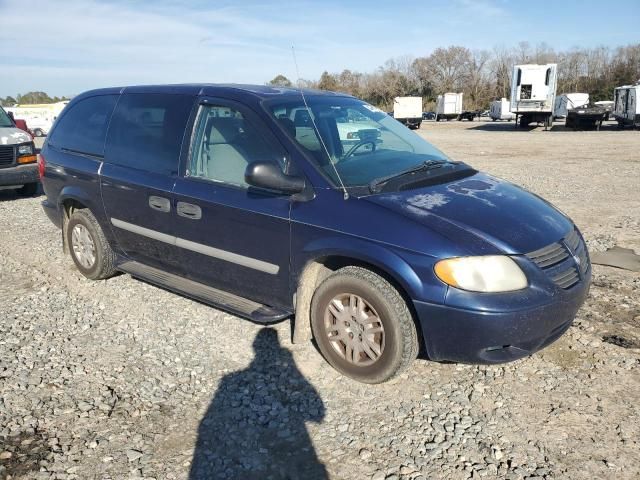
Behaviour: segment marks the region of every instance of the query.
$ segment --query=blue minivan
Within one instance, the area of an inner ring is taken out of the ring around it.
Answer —
[[[543,199],[516,186],[451,159],[379,109],[350,96],[330,92],[261,86],[203,85],[141,86],[92,90],[74,98],[58,118],[39,156],[39,169],[47,199],[42,203],[47,216],[62,230],[63,246],[81,273],[91,279],[104,279],[120,271],[262,324],[293,317],[293,342],[314,340],[323,356],[337,370],[361,382],[376,383],[390,379],[411,364],[421,348],[430,360],[497,364],[527,356],[553,342],[569,328],[589,289],[591,270],[584,239],[570,219]]]

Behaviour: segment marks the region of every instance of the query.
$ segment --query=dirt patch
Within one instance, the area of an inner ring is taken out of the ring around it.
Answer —
[[[30,434],[25,432],[13,437],[0,438],[0,480],[4,480],[10,478],[19,478],[38,471],[40,467],[40,461],[45,459],[52,451],[48,437],[42,432],[37,431]]]
[[[640,342],[626,338],[622,336],[618,335],[606,335],[601,339],[605,342],[624,348],[640,348]]]

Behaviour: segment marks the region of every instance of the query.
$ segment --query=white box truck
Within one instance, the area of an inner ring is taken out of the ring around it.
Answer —
[[[619,87],[614,90],[614,104],[613,115],[620,127],[631,126],[640,127],[640,83],[632,86],[623,86]]]
[[[553,115],[554,118],[563,118],[567,117],[568,111],[578,108],[586,106],[589,104],[589,93],[566,93],[556,97]]]
[[[510,110],[510,102],[505,97],[500,100],[496,100],[491,103],[490,108],[489,115],[493,121],[502,120],[512,120],[516,117]]]
[[[442,119],[448,120],[453,118],[457,118],[462,112],[463,97],[463,93],[455,93],[449,92],[441,95],[438,95],[436,105],[436,121],[440,121]]]
[[[420,128],[422,120],[422,97],[416,96],[409,96],[405,97],[395,97],[394,100],[393,117],[411,129],[416,129]]]
[[[556,93],[557,73],[557,64],[529,64],[525,65],[515,65],[513,69],[511,96],[511,111],[516,115],[516,123],[525,128],[532,122],[543,122],[546,128],[551,126]]]
[[[50,104],[19,104],[12,107],[5,107],[6,112],[12,112],[15,118],[24,119],[35,136],[46,136],[51,128],[54,122],[68,103],[68,100]]]

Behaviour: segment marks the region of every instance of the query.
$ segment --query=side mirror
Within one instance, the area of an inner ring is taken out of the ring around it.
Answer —
[[[245,171],[245,181],[250,185],[289,194],[294,194],[302,192],[305,187],[305,180],[300,177],[287,175],[282,172],[278,166],[272,163],[264,162],[256,162],[248,165]]]

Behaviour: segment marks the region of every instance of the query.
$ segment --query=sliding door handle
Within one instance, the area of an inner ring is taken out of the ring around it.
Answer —
[[[200,206],[192,204],[178,201],[177,204],[177,214],[183,217],[195,220],[200,220],[202,215]]]
[[[150,196],[148,200],[149,207],[157,211],[163,212],[165,213],[169,212],[171,208],[171,204],[169,199],[167,198],[156,196]]]

